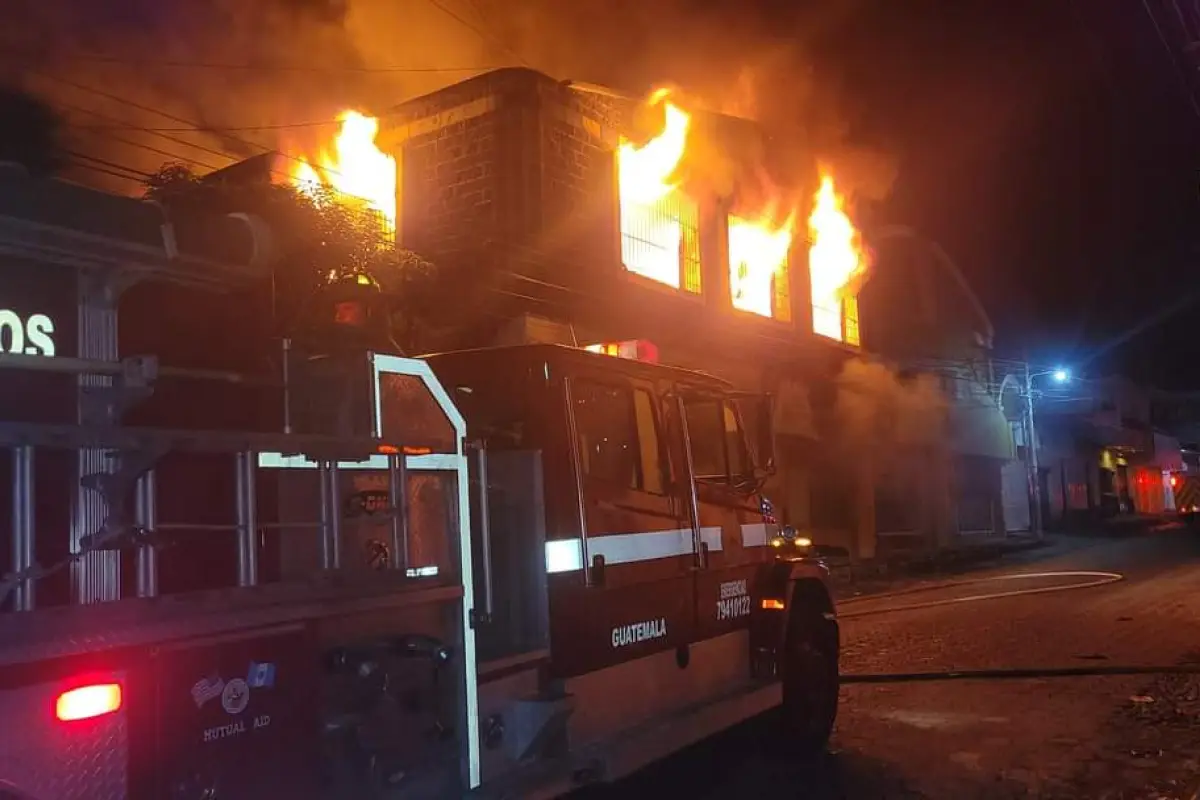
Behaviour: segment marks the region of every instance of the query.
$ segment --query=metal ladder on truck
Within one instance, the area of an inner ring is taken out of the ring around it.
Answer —
[[[11,596],[13,613],[0,615],[0,709],[37,705],[62,697],[62,678],[6,692],[4,667],[87,659],[89,649],[117,650],[226,633],[230,628],[257,629],[380,609],[414,609],[433,603],[458,605],[457,622],[444,638],[423,633],[339,644],[320,653],[328,671],[350,676],[349,685],[325,693],[354,699],[359,713],[327,712],[320,726],[328,733],[357,732],[379,692],[363,690],[364,680],[380,674],[385,691],[389,678],[382,664],[390,657],[422,658],[443,669],[453,656],[460,787],[473,788],[479,781],[474,649],[468,483],[463,421],[424,362],[371,354],[376,385],[370,394],[378,405],[381,377],[392,376],[420,382],[454,429],[453,451],[408,453],[403,436],[388,430],[378,407],[373,436],[358,438],[304,434],[137,428],[120,424],[125,411],[146,396],[161,376],[189,380],[242,380],[238,375],[159,368],[153,359],[137,358],[121,362],[0,356],[0,372],[8,368],[45,370],[108,378],[102,386],[84,386],[85,425],[66,425],[0,421],[0,444],[11,457],[12,517],[12,562],[9,574],[0,579],[0,609]],[[104,466],[81,476],[79,483],[99,501],[92,534],[81,537],[78,548],[56,564],[39,565],[36,482],[38,453],[47,449],[104,455],[91,461]],[[57,737],[41,720],[19,721],[30,734],[15,762],[35,756],[24,776],[8,777],[3,770],[12,745],[0,744],[0,788],[8,782],[36,797],[126,797],[130,786],[88,787],[83,793],[67,791],[74,765],[91,774],[134,775],[135,767],[97,770],[97,763],[135,759],[129,734],[133,720],[121,720],[123,747],[113,747],[113,736],[79,749],[79,763],[54,750]],[[160,596],[158,548],[174,532],[235,531],[237,586],[207,599],[205,611],[187,615],[186,595],[170,608],[143,605]],[[172,454],[232,455],[236,513],[232,524],[199,524],[159,520],[157,464]],[[389,535],[376,578],[339,580],[347,524],[340,502],[343,478],[355,469],[385,473],[390,506],[382,509]],[[436,574],[411,560],[408,496],[409,476],[426,473],[447,477],[455,489],[454,512],[446,531],[458,575],[429,589],[402,586],[408,579]],[[136,552],[136,599],[40,612],[37,582],[73,564],[96,558],[119,558],[118,551]],[[320,535],[320,566],[325,580],[267,585],[260,581],[259,534],[272,528],[305,530]],[[258,474],[269,469],[309,469],[319,478],[315,520],[262,520],[255,490]],[[378,753],[360,752],[375,783],[402,785],[402,770],[378,776]],[[212,790],[213,776],[186,768],[197,798]],[[53,774],[58,782],[23,788],[21,782],[45,780]],[[128,625],[130,604],[137,606],[136,624]],[[214,606],[233,614],[213,614]],[[169,790],[180,791],[174,776]],[[37,748],[39,730],[46,736]]]

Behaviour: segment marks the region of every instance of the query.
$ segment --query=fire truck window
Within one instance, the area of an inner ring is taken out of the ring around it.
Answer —
[[[653,397],[645,389],[637,389],[634,394],[634,405],[640,449],[640,460],[643,490],[655,494],[664,494],[664,466]]]
[[[728,473],[731,477],[744,477],[752,473],[750,465],[745,437],[737,414],[731,404],[727,403],[722,405],[723,410],[724,436],[729,468]]]
[[[725,449],[722,416],[722,406],[717,400],[705,400],[701,401],[689,401],[685,404],[688,430],[691,447],[694,473],[696,477],[724,480],[728,477],[725,458]]]
[[[575,411],[581,465],[585,476],[632,488],[640,488],[639,453],[631,393],[628,389],[580,381],[576,392]]]

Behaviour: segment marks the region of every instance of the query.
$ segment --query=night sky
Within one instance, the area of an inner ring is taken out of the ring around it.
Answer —
[[[402,61],[440,68],[411,74],[319,73],[127,65],[121,78],[116,64],[74,63],[76,81],[122,87],[119,94],[190,119],[226,120],[233,125],[265,124],[332,117],[328,110],[300,108],[318,86],[330,102],[358,103],[352,91],[388,78],[378,95],[393,103],[462,76],[455,64],[502,63],[516,51],[555,76],[621,83],[618,67],[644,60],[651,49],[678,45],[639,78],[660,80],[663,66],[690,57],[725,75],[757,54],[734,30],[748,16],[777,39],[802,43],[817,81],[831,84],[844,109],[845,140],[889,154],[899,172],[885,201],[858,203],[854,213],[869,237],[872,227],[901,222],[940,242],[967,275],[994,320],[999,355],[1096,374],[1119,371],[1166,388],[1200,388],[1200,338],[1193,331],[1200,238],[1195,229],[1200,217],[1200,115],[1189,98],[1184,36],[1176,9],[1200,17],[1192,0],[1148,0],[1170,45],[1165,48],[1141,0],[939,0],[656,0],[519,0],[505,14],[502,0],[270,0],[344,32],[339,38],[309,23],[307,39],[273,33],[285,16],[248,21],[256,4],[217,0],[196,4],[124,0],[83,24],[75,14],[58,13],[45,40],[71,50],[62,30],[73,29],[98,52],[219,62],[295,60],[296,47],[310,60],[345,63],[351,38],[369,65]],[[177,151],[182,133],[152,141],[156,151],[129,150],[105,157],[149,169],[162,150]],[[30,7],[92,8],[83,0],[50,0]],[[684,22],[704,29],[704,46],[685,41]],[[95,106],[97,97],[68,92],[65,102]],[[107,114],[132,115],[134,107],[108,104]],[[347,7],[366,11],[355,29]],[[132,124],[162,126],[165,120],[151,116]],[[883,247],[878,267],[887,269],[888,248]],[[549,25],[553,13],[573,19]],[[197,158],[211,160],[212,142]],[[524,38],[508,29],[523,23]]]
[[[860,105],[853,134],[891,150],[900,170],[889,199],[868,211],[870,222],[905,222],[942,243],[971,281],[994,319],[1001,354],[1048,363],[1065,363],[1092,374],[1118,370],[1165,388],[1200,388],[1200,302],[1186,302],[1197,291],[1200,208],[1200,120],[1190,104],[1184,73],[1182,31],[1169,1],[1157,15],[1174,52],[1165,48],[1140,0],[1113,2],[998,2],[911,0],[872,4],[880,9],[858,14],[851,30],[843,30],[822,55]]]

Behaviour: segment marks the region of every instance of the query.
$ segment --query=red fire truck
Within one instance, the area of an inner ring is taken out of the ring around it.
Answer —
[[[782,701],[787,741],[800,753],[823,748],[836,715],[838,631],[823,567],[808,541],[779,525],[760,489],[771,462],[770,404],[706,375],[572,347],[528,346],[402,358],[362,347],[283,347],[255,325],[263,274],[229,269],[204,287],[226,292],[216,301],[196,288],[216,265],[183,265],[168,245],[162,264],[96,268],[96,242],[73,241],[51,266],[6,265],[12,318],[29,321],[26,350],[0,357],[0,442],[8,451],[10,555],[0,589],[0,704],[9,734],[0,737],[0,796],[46,799],[163,798],[555,796],[586,783],[615,778]],[[79,327],[40,351],[32,313]],[[343,314],[328,303],[330,319],[369,320],[372,314]]]

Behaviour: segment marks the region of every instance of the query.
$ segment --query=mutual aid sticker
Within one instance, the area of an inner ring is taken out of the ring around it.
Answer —
[[[667,627],[665,619],[660,619],[620,626],[613,629],[611,639],[613,648],[619,648],[650,640],[665,638],[667,634]]]
[[[730,620],[748,616],[751,611],[751,598],[748,591],[747,581],[743,579],[721,583],[719,589],[719,598],[716,605],[716,617],[718,621]]]
[[[260,690],[273,688],[275,683],[275,664],[267,662],[251,662],[245,678],[237,677],[226,681],[218,675],[211,675],[196,682],[191,689],[191,696],[198,709],[204,707],[208,702],[220,698],[222,708],[229,717],[233,718],[229,722],[205,729],[203,733],[203,741],[207,743],[244,734],[248,728],[247,721],[239,717],[248,708],[252,688]],[[271,724],[271,717],[265,713],[254,717],[248,729],[254,730],[267,727]]]

